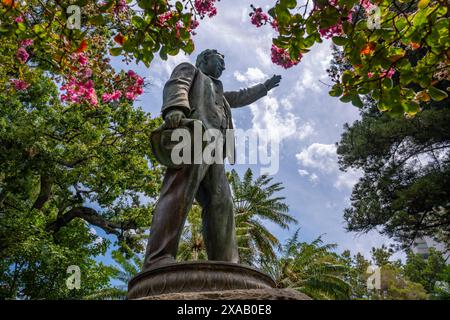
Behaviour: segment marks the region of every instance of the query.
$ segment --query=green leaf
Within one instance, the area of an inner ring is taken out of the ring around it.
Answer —
[[[418,4],[418,8],[422,10],[423,9],[427,7],[430,1],[431,0],[420,0]]]
[[[178,12],[182,12],[183,10],[183,4],[179,1],[177,1],[176,4],[176,8]]]
[[[105,20],[103,16],[104,15],[98,14],[100,15],[97,15],[89,19],[90,22],[94,25],[100,26],[105,24]]]
[[[347,103],[351,101],[352,101],[352,95],[348,94],[345,95],[340,98],[341,103],[342,102]]]
[[[441,101],[447,98],[448,98],[448,94],[444,91],[437,88],[433,86],[432,86],[428,88],[428,92],[432,99],[436,101]]]
[[[145,22],[143,18],[139,16],[133,16],[131,20],[131,22],[134,26],[138,28],[142,28],[145,24]]]
[[[183,49],[185,52],[189,54],[193,52],[195,48],[194,43],[191,38]]]
[[[348,41],[349,40],[345,37],[341,37],[340,36],[336,37],[333,37],[332,40],[336,45],[340,46],[344,46]]]
[[[282,5],[290,9],[294,9],[296,7],[297,3],[297,1],[295,0],[281,0]]]
[[[122,47],[114,47],[116,48],[111,48],[109,51],[112,56],[118,56],[120,55],[122,51]]]
[[[405,101],[404,106],[405,112],[409,115],[414,115],[420,111],[420,104],[415,101],[411,100],[410,100],[406,102]]]
[[[342,95],[343,91],[342,86],[341,86],[338,84],[337,84],[336,85],[335,84],[329,92],[329,95],[335,97],[340,97],[338,96]]]
[[[362,108],[363,107],[363,103],[358,94],[356,94],[351,97],[351,101],[353,105],[359,108]]]

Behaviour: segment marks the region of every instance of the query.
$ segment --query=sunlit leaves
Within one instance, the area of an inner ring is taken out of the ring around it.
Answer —
[[[378,101],[379,110],[395,114],[415,115],[420,109],[420,105],[448,98],[448,91],[437,83],[449,79],[448,73],[450,40],[449,29],[450,21],[447,15],[447,7],[436,0],[404,1],[397,3],[386,0],[369,1],[347,0],[333,1],[319,0],[314,2],[314,7],[311,11],[301,5],[293,10],[288,6],[286,1],[279,1],[268,12],[279,24],[279,36],[272,40],[277,47],[287,49],[291,53],[300,52],[305,53],[323,38],[331,38],[334,44],[342,50],[345,62],[350,64],[351,68],[342,74],[339,80],[330,90],[330,95],[341,98],[342,102],[350,102],[357,107],[361,105],[359,96],[368,94]],[[378,18],[369,16],[373,14],[379,14]]]

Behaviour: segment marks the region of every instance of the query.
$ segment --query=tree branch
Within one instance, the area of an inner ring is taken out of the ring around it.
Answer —
[[[47,225],[46,230],[50,232],[57,232],[63,227],[76,218],[80,218],[95,226],[102,228],[105,232],[109,234],[113,234],[117,236],[121,236],[121,230],[132,229],[136,228],[135,223],[128,223],[123,225],[119,223],[113,222],[103,217],[95,210],[91,208],[87,207],[74,207],[62,216],[58,218],[53,222]]]
[[[51,189],[52,185],[51,180],[48,176],[44,175],[41,175],[40,180],[40,192],[32,207],[32,208],[40,210],[48,200],[51,194]]]

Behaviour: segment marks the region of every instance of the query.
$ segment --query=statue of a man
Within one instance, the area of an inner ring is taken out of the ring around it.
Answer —
[[[232,197],[223,162],[210,164],[202,163],[188,165],[178,168],[167,168],[159,199],[154,210],[152,224],[143,269],[145,270],[168,263],[174,263],[180,238],[188,212],[195,197],[202,208],[203,235],[209,260],[215,260],[239,263],[235,232]],[[224,56],[215,50],[207,49],[198,55],[195,66],[189,63],[182,63],[176,67],[164,87],[162,113],[166,127],[177,128],[184,118],[201,120],[205,129],[216,129],[224,131],[233,127],[230,108],[241,107],[252,103],[266,95],[268,91],[279,85],[282,76],[274,76],[263,83],[233,92],[224,92],[222,83],[219,79],[225,67]]]

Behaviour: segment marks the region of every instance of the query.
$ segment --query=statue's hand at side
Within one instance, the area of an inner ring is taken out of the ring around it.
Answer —
[[[169,128],[174,128],[178,127],[182,119],[186,117],[185,116],[183,112],[178,110],[173,110],[166,115],[164,121],[165,119],[166,126]]]
[[[279,75],[273,75],[272,77],[264,82],[264,84],[268,91],[278,86],[279,86],[280,80],[281,80],[281,76]]]

